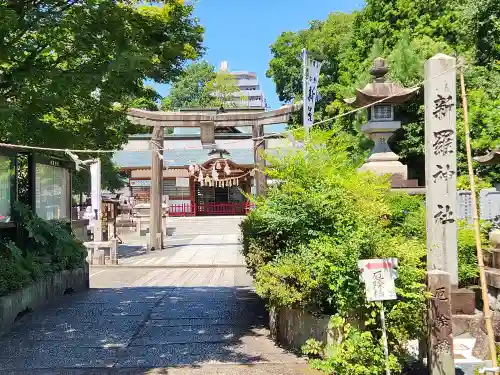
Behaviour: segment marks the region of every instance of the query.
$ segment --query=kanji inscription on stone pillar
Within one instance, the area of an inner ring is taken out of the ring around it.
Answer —
[[[428,366],[430,375],[455,375],[455,370],[453,352],[452,323],[451,300],[451,290],[450,277],[449,273],[442,271],[435,270],[427,272],[427,278],[428,290],[431,294],[429,301],[428,320],[429,330],[428,343],[429,351]]]
[[[425,64],[425,132],[426,186],[427,244],[427,258],[428,270],[439,270],[449,272],[451,279],[451,285],[458,286],[457,231],[457,216],[456,165],[456,59],[443,54],[439,54],[429,59]]]

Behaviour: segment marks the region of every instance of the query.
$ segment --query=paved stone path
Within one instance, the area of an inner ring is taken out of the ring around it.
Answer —
[[[202,235],[193,235],[173,236],[168,238],[166,242],[167,249],[146,253],[140,239],[123,239],[127,243],[119,247],[119,265],[130,267],[180,267],[184,266],[191,267],[213,266],[234,267],[245,267],[244,257],[242,256],[240,251],[239,234],[228,234],[224,235],[208,234]]]
[[[166,249],[154,251],[149,253],[144,252],[149,236],[141,236],[135,232],[125,233],[120,237],[125,243],[118,248],[119,266],[135,267],[245,267],[244,258],[241,254],[240,234],[239,227],[242,217],[198,217],[194,218],[170,218],[167,225],[170,236],[166,240]]]
[[[99,374],[238,375],[273,375],[314,374],[301,359],[275,346],[268,337],[267,316],[263,303],[255,294],[251,286],[251,278],[243,267],[226,267],[216,264],[212,267],[160,268],[120,267],[91,267],[91,288],[88,292],[64,296],[61,300],[41,311],[29,313],[18,320],[10,334],[0,338],[0,374],[67,374],[90,375]],[[192,252],[193,242],[178,254],[182,260],[182,251]],[[193,255],[185,255],[189,262],[194,262]]]

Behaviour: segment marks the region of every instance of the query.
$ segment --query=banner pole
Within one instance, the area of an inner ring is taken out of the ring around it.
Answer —
[[[307,58],[307,51],[305,48],[302,50],[303,64],[303,125],[305,129],[307,136],[309,133],[309,127],[306,126],[307,112],[307,67],[308,63]]]

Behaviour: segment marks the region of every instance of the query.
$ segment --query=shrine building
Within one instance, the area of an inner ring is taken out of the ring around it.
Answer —
[[[254,142],[252,138],[252,126],[229,126],[215,126],[215,143],[213,148],[203,147],[200,138],[200,127],[184,128],[164,128],[163,155],[164,166],[163,175],[163,200],[168,203],[170,216],[224,215],[245,215],[250,205],[245,195],[252,195],[256,192],[254,173]],[[122,191],[125,196],[132,197],[135,202],[149,202],[150,196],[152,165],[151,134],[133,135],[122,150],[114,154],[113,160],[128,177],[127,187]],[[284,139],[275,137],[265,141],[267,149],[282,147]],[[233,114],[256,112],[263,112],[262,108],[237,108],[224,111]],[[211,114],[216,113],[216,109],[184,109],[179,112]],[[271,129],[266,125],[265,132],[272,133]]]

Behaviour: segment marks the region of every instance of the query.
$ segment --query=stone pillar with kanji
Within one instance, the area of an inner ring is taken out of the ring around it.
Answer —
[[[452,325],[451,296],[451,291],[450,274],[446,272],[437,270],[427,272],[427,278],[428,290],[431,296],[428,302],[428,325],[429,329],[428,340],[428,363],[429,375],[455,375],[455,370],[453,348]]]
[[[431,297],[429,301],[428,318],[428,366],[430,375],[455,375],[452,330],[452,288],[457,288],[458,284],[457,224],[456,161],[457,157],[456,134],[456,59],[443,54],[439,54],[425,62],[425,137],[426,201],[427,265],[427,284]]]
[[[452,286],[458,286],[457,224],[457,201],[456,178],[457,173],[456,108],[456,59],[443,54],[438,54],[425,63],[425,157],[426,179],[427,245],[427,254],[428,270],[440,270],[449,272]]]

